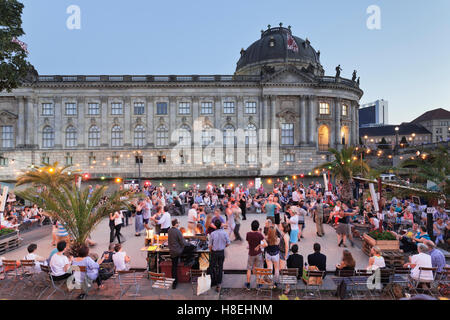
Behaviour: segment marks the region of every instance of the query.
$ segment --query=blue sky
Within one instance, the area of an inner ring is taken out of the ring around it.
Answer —
[[[234,72],[241,47],[246,48],[260,37],[260,29],[266,29],[268,24],[275,26],[280,22],[292,26],[293,33],[300,38],[308,38],[315,49],[321,51],[321,61],[327,75],[334,75],[334,66],[341,64],[343,71],[342,76],[350,78],[353,70],[358,70],[364,95],[361,104],[381,98],[389,101],[391,123],[410,121],[427,110],[441,107],[450,109],[450,0],[418,1],[396,0],[347,0],[343,1],[327,0],[308,1],[304,0],[193,0],[189,1],[173,0],[158,1],[152,0],[21,0],[25,4],[23,25],[26,35],[22,39],[28,43],[30,53],[29,58],[40,74],[230,74]],[[381,8],[381,30],[370,30],[366,27],[367,7],[374,4]],[[78,5],[81,10],[81,30],[70,30],[65,26],[68,15],[65,10],[71,5]]]

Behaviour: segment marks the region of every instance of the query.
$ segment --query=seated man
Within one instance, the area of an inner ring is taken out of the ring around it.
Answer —
[[[424,242],[425,244],[428,248],[428,253],[431,257],[432,266],[433,268],[437,268],[437,272],[439,273],[443,271],[444,267],[446,267],[446,259],[444,254],[440,250],[436,249],[436,244],[435,244],[430,240],[431,241],[426,241]]]
[[[37,249],[37,245],[33,243],[29,245],[27,249],[28,253],[24,258],[24,260],[34,261],[36,263],[35,264],[34,268],[30,269],[29,272],[33,273],[37,273],[41,272],[40,265],[44,263],[46,259],[34,253]]]
[[[411,275],[410,273],[411,278],[417,282],[419,286],[424,287],[425,283],[429,282],[433,280],[433,271],[420,271],[420,267],[428,268],[432,268],[432,260],[431,255],[427,254],[428,250],[427,246],[422,243],[418,243],[417,249],[419,253],[410,257],[410,262],[405,264],[404,267],[406,268],[411,267]]]
[[[66,241],[59,241],[57,245],[57,252],[51,257],[49,265],[51,269],[51,274],[54,281],[58,281],[63,280],[71,276],[71,273],[68,273],[69,268],[70,270],[71,262],[73,257],[68,258],[64,253],[67,244]]]
[[[316,266],[319,270],[320,271],[326,271],[326,257],[324,254],[320,253],[321,247],[319,243],[315,243],[313,246],[314,253],[307,256],[309,266]],[[326,274],[325,272],[324,277],[325,279]]]

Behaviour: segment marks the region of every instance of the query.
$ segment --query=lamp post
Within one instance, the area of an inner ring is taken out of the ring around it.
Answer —
[[[412,145],[415,145],[415,140],[416,134],[414,133],[412,133]]]
[[[366,135],[365,134],[364,139],[365,139],[364,146],[367,147],[367,142],[368,136]]]
[[[143,162],[143,158],[139,149],[137,152],[136,161],[138,165],[138,186],[140,190],[141,184],[141,163]]]

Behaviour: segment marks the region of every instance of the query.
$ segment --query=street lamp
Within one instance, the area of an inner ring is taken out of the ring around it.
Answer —
[[[416,134],[414,133],[412,133],[412,145],[414,145]]]
[[[399,126],[395,127],[395,134],[396,140],[394,149],[394,153],[397,154],[398,152],[398,137],[399,127],[397,127]]]
[[[364,146],[365,145],[366,148],[367,146],[367,142],[368,136],[366,135],[364,136],[365,142]]]

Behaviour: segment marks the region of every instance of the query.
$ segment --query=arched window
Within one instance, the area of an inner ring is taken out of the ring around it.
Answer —
[[[329,147],[329,128],[325,125],[323,125],[319,127],[318,132],[318,138],[319,150],[322,151],[328,151]]]
[[[179,138],[178,142],[180,146],[190,146],[191,144],[191,131],[189,126],[187,125],[183,125],[180,127],[179,134]]]
[[[213,133],[211,126],[207,125],[206,124],[203,128],[202,133],[202,146],[207,146],[211,143],[213,142],[212,132]]]
[[[349,145],[349,128],[346,126],[342,126],[341,129],[341,143],[344,145]]]
[[[121,127],[117,125],[112,128],[111,141],[112,148],[113,147],[119,147],[123,146],[123,131]]]
[[[158,127],[156,133],[156,145],[159,146],[167,146],[168,144],[168,128],[164,125],[162,125]]]
[[[77,129],[73,126],[69,126],[66,130],[65,139],[66,137],[66,147],[76,147],[77,145]]]
[[[52,148],[54,147],[55,137],[55,133],[53,128],[49,126],[46,126],[43,130],[43,135],[42,140],[43,138],[43,148]]]
[[[253,124],[248,124],[248,125],[245,131],[245,144],[247,145],[251,145],[256,146],[257,144],[257,129],[255,125]]]
[[[234,146],[235,144],[235,130],[233,126],[229,124],[224,127],[223,134],[223,142],[224,146]]]
[[[100,130],[97,126],[93,126],[89,129],[88,136],[88,146],[91,147],[99,147],[100,145]]]
[[[145,144],[145,130],[144,126],[140,125],[139,125],[135,127],[134,134],[134,146],[139,147],[143,147]]]

